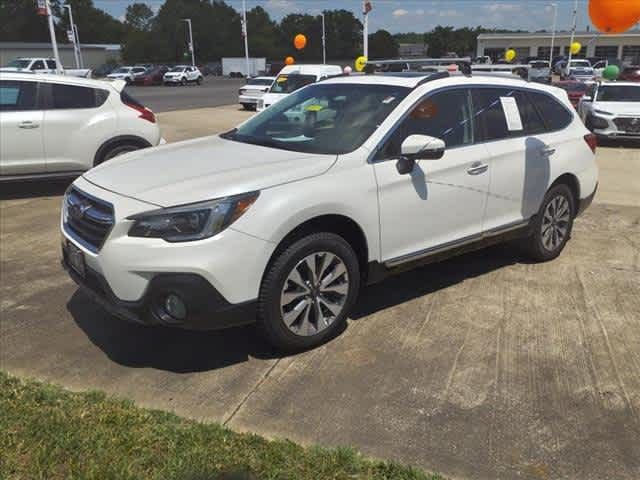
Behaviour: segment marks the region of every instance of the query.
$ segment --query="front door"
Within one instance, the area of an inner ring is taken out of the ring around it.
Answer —
[[[38,173],[44,172],[46,168],[46,161],[43,143],[43,112],[38,105],[38,83],[34,81],[24,81],[0,80],[0,175],[14,175]]]
[[[379,194],[379,202],[382,257],[384,261],[394,261],[409,260],[411,256],[481,236],[483,219],[489,184],[489,155],[484,145],[474,145],[470,95],[467,89],[451,89],[432,94],[424,98],[399,125],[376,156],[374,165]],[[400,147],[404,139],[411,134],[422,134],[440,138],[445,141],[446,149],[444,156],[438,160],[418,160],[412,173],[401,175],[396,171],[396,160],[400,154]]]

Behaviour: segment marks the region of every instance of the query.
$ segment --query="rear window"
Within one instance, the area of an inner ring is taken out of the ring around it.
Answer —
[[[0,111],[17,111],[32,110],[36,108],[36,102],[37,82],[2,80],[0,83]]]
[[[551,96],[547,94],[539,92],[529,92],[530,97],[537,109],[545,120],[549,131],[553,131],[560,130],[566,127],[571,123],[574,115],[557,100]]]
[[[257,85],[268,86],[272,84],[274,80],[268,79],[250,79],[247,81],[247,85]]]
[[[55,109],[81,109],[96,108],[104,104],[109,94],[107,90],[93,88],[73,85],[57,84],[51,84],[51,103],[50,108]]]

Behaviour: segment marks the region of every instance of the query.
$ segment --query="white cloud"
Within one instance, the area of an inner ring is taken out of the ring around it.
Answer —
[[[522,10],[522,5],[505,3],[491,3],[493,4],[483,5],[482,9],[483,8],[491,12],[514,12]]]
[[[459,17],[463,15],[462,13],[454,9],[451,9],[447,10],[442,10],[438,13],[440,17]]]
[[[409,12],[407,10],[403,9],[397,9],[393,11],[392,14],[395,17],[401,17],[407,15]]]

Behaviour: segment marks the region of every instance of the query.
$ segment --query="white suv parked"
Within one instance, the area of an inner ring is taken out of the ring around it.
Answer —
[[[133,83],[136,77],[142,75],[147,71],[146,67],[138,66],[124,66],[118,68],[111,73],[105,77],[111,80],[124,80],[128,84]]]
[[[188,83],[197,83],[199,86],[202,82],[203,78],[202,74],[196,66],[175,66],[163,75],[163,82],[165,85],[174,84],[186,85]]]
[[[580,100],[578,106],[578,111],[586,126],[599,137],[613,139],[640,139],[640,84],[631,82],[605,82],[592,86]]]
[[[361,76],[331,79],[302,88],[229,132],[129,154],[92,170],[73,183],[64,199],[61,222],[64,262],[73,278],[97,301],[122,318],[142,323],[210,329],[256,320],[269,340],[279,347],[293,350],[317,345],[339,331],[364,285],[406,268],[507,239],[520,238],[534,260],[547,261],[559,255],[571,235],[573,220],[592,201],[598,183],[594,136],[587,131],[562,89],[512,79],[450,76],[445,72],[426,77]],[[305,104],[305,121],[289,120],[288,112],[299,110]]]
[[[163,140],[153,112],[125,93],[123,81],[108,82],[55,75],[16,73],[0,73],[0,182],[43,177],[65,177],[76,176],[94,166],[125,152],[157,145]]]

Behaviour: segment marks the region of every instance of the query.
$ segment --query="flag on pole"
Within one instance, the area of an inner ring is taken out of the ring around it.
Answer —
[[[40,15],[45,16],[47,15],[46,0],[37,0],[37,14]]]
[[[242,29],[241,34],[243,38],[246,37],[247,33],[246,29],[246,25],[244,19],[241,19],[241,25]]]
[[[363,3],[363,14],[366,15],[372,10],[372,2],[369,0],[365,0]]]

